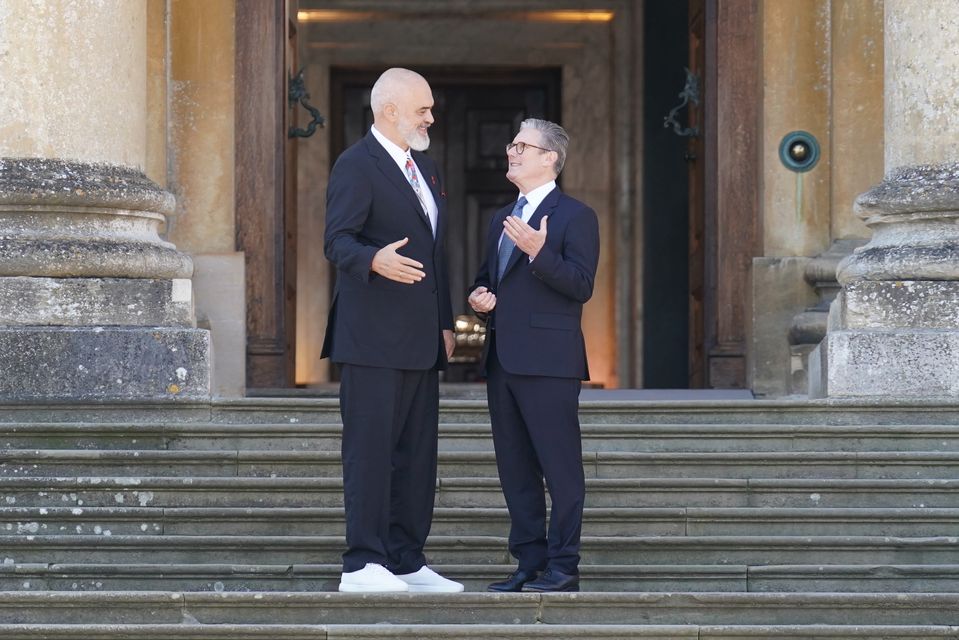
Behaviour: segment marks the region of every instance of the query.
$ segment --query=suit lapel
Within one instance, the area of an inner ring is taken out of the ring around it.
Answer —
[[[389,154],[370,132],[366,138],[367,149],[376,161],[377,167],[380,171],[400,192],[412,206],[418,218],[425,224],[432,234],[431,224],[415,192],[403,172]]]
[[[558,204],[560,192],[558,187],[552,190],[544,199],[530,217],[528,224],[534,229],[538,229],[543,217],[551,214]],[[519,248],[514,248],[510,255],[503,278],[512,270],[519,261],[521,257],[526,258],[525,254]]]

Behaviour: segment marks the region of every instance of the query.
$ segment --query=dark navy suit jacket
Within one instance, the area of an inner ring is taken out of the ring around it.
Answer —
[[[343,152],[334,165],[328,185],[324,254],[335,265],[337,277],[322,354],[334,362],[395,369],[422,370],[447,366],[441,329],[452,329],[453,325],[444,241],[447,212],[446,197],[434,162],[425,154],[413,151],[412,156],[421,173],[422,184],[431,190],[439,211],[435,242],[430,223],[405,175],[371,132]],[[374,255],[379,249],[405,237],[410,241],[397,252],[423,263],[426,277],[418,283],[402,285],[370,271]]]
[[[512,374],[589,379],[584,337],[581,328],[582,306],[592,295],[599,254],[599,233],[597,216],[592,209],[556,188],[546,196],[529,220],[529,225],[538,230],[542,217],[548,215],[546,243],[532,262],[517,247],[513,250],[501,282],[495,282],[498,265],[498,247],[504,220],[512,211],[514,202],[498,211],[493,217],[487,237],[485,258],[471,290],[483,285],[496,294],[496,305],[488,318],[488,326],[495,330],[496,355],[504,370]],[[487,340],[483,356],[484,372],[491,340]]]

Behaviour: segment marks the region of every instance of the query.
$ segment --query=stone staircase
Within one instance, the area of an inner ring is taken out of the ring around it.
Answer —
[[[583,543],[583,592],[576,594],[489,594],[483,588],[513,568],[506,549],[507,516],[496,476],[485,403],[475,400],[443,401],[436,517],[427,551],[434,568],[467,584],[467,593],[436,596],[409,594],[366,596],[335,593],[343,542],[338,408],[332,400],[251,399],[210,404],[4,407],[0,421],[0,639],[404,638],[551,639],[698,638],[959,638],[959,406],[785,401],[585,402],[581,410],[588,490]]]

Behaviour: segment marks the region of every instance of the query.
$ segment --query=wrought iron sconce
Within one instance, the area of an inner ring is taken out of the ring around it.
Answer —
[[[325,119],[318,110],[307,102],[311,98],[305,87],[304,74],[305,69],[301,69],[295,76],[290,75],[289,82],[289,91],[288,100],[290,109],[293,110],[298,102],[309,112],[312,118],[305,129],[291,126],[288,132],[288,138],[302,137],[306,138],[312,136],[317,127],[325,127]]]
[[[698,137],[699,131],[697,127],[684,127],[675,119],[679,112],[691,102],[698,107],[699,103],[699,78],[688,69],[684,67],[686,74],[686,79],[684,89],[678,94],[682,101],[675,107],[674,107],[664,119],[664,128],[668,128],[672,125],[674,133],[679,136],[684,137]]]
[[[810,133],[803,131],[793,131],[784,136],[779,147],[779,156],[781,161],[787,169],[799,173],[809,171],[817,164],[820,157],[820,147],[816,138]]]

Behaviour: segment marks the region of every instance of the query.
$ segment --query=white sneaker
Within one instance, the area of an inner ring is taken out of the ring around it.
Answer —
[[[380,593],[403,592],[411,590],[405,581],[399,579],[383,566],[373,563],[368,563],[363,569],[351,572],[342,573],[338,589],[340,592],[361,593]]]
[[[444,578],[426,566],[424,566],[415,573],[396,575],[395,577],[407,584],[410,592],[447,593],[455,593],[464,591],[464,585],[460,583]]]

